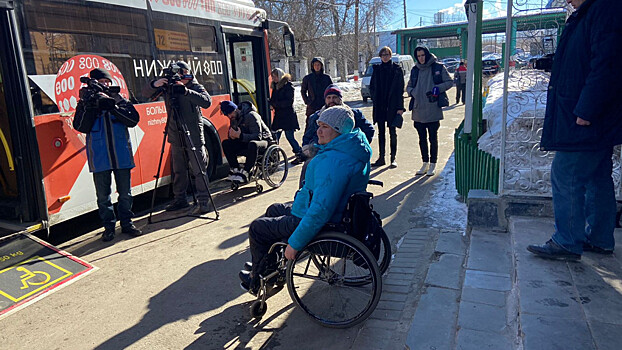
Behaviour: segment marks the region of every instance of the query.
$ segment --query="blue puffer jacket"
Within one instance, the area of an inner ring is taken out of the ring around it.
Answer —
[[[295,250],[301,250],[319,231],[328,222],[340,222],[349,197],[354,193],[365,190],[369,179],[372,150],[364,135],[358,128],[352,132],[338,136],[326,145],[316,145],[318,152],[308,165],[306,171],[305,184],[297,193],[292,208],[292,214],[302,219],[296,229],[287,241]]]
[[[614,82],[614,77],[619,71],[620,58],[622,54],[622,22],[618,16],[622,11],[622,0],[586,0],[568,19],[556,51],[548,90],[546,111],[541,142],[542,149],[547,150],[572,151],[595,151],[622,143],[622,99],[618,96],[619,87]],[[577,116],[592,123],[588,126],[576,125]]]
[[[86,148],[89,170],[94,173],[114,169],[130,169],[135,166],[128,128],[136,125],[139,120],[139,115],[131,103],[116,96],[118,102],[113,110],[103,110],[87,105],[82,99],[78,104],[73,124],[76,130],[87,133],[86,138]]]

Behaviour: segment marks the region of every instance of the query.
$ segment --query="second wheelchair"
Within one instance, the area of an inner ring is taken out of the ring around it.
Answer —
[[[265,181],[267,185],[273,188],[278,188],[284,183],[287,177],[289,165],[287,157],[284,150],[275,142],[272,142],[263,152],[258,150],[255,164],[249,173],[249,178],[247,183],[255,182],[255,188],[258,193],[263,192],[264,188],[259,182],[260,179]],[[231,183],[231,189],[235,191],[245,183],[233,181]]]

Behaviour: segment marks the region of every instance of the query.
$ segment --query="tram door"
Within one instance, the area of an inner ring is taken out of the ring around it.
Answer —
[[[257,36],[234,34],[227,34],[227,40],[230,63],[231,88],[233,101],[237,104],[243,101],[249,101],[255,104],[261,116],[267,121],[270,114],[268,103],[269,94],[268,79],[269,73],[267,69],[266,55],[261,36]]]
[[[43,187],[41,166],[32,110],[26,72],[24,66],[12,1],[0,0],[0,237],[25,228],[47,221],[47,207]]]

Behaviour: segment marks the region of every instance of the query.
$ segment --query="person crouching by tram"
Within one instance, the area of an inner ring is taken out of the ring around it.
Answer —
[[[249,232],[250,251],[252,256],[251,271],[244,270],[240,272],[241,286],[252,294],[256,294],[259,287],[259,274],[265,275],[270,268],[267,256],[271,245],[286,239],[288,244],[285,250],[285,257],[289,260],[293,260],[297,252],[313,239],[327,222],[340,223],[349,198],[352,194],[365,190],[369,179],[372,150],[364,133],[359,129],[354,127],[354,119],[352,110],[343,106],[334,106],[323,111],[318,120],[318,141],[315,147],[319,150],[307,166],[304,186],[297,191],[292,204],[275,203],[268,208],[264,216],[254,220],[250,225]]]
[[[268,126],[264,123],[253,104],[247,101],[242,102],[239,107],[234,103],[230,101],[223,101],[220,105],[221,112],[230,119],[230,128],[228,132],[229,139],[222,140],[222,148],[231,169],[228,180],[242,184],[247,183],[250,179],[250,173],[256,161],[258,152],[262,152],[267,149],[270,140],[272,142],[272,135]],[[244,167],[241,168],[237,158],[240,154],[246,157]]]
[[[135,126],[139,120],[139,115],[132,103],[125,99],[116,91],[111,91],[110,87],[113,80],[109,72],[100,68],[91,71],[89,84],[80,90],[80,99],[77,105],[73,123],[73,128],[86,134],[86,149],[89,169],[93,174],[93,179],[96,191],[98,210],[104,229],[102,240],[106,242],[114,239],[116,219],[111,198],[111,179],[114,174],[118,195],[118,216],[123,232],[137,237],[143,233],[133,225],[132,220],[134,215],[132,211],[131,178],[130,171],[135,166],[128,128]]]
[[[210,210],[209,205],[210,194],[208,189],[209,179],[201,179],[201,173],[207,174],[207,154],[205,146],[201,108],[210,108],[212,101],[211,97],[204,87],[194,77],[187,63],[180,61],[173,64],[180,68],[178,74],[181,79],[174,83],[185,87],[184,93],[169,92],[165,94],[165,99],[169,121],[167,123],[167,139],[171,146],[171,160],[173,195],[173,200],[164,210],[173,211],[184,209],[189,207],[186,195],[189,182],[188,170],[192,172],[198,205],[194,210],[193,214],[205,214]],[[160,89],[165,88],[169,82],[168,78],[164,77],[152,81],[144,92],[154,94]],[[181,125],[185,124],[190,134],[190,138],[196,150],[196,157],[192,152],[191,146],[188,141],[184,139],[184,134],[178,130],[178,121]],[[177,113],[173,112],[172,97],[177,99]],[[181,118],[177,121],[172,119],[173,114]]]

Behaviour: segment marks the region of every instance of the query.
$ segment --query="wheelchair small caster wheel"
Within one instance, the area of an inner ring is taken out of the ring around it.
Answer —
[[[257,300],[252,303],[250,307],[250,311],[251,317],[258,319],[259,319],[266,313],[267,309],[267,303],[263,301],[259,300]]]
[[[231,184],[231,188],[234,192],[235,191],[239,189],[239,184],[236,182],[232,182]]]
[[[256,187],[257,194],[258,193],[262,193],[263,191],[263,186],[261,184],[257,184]]]

